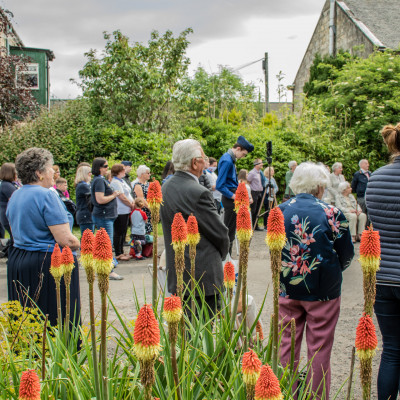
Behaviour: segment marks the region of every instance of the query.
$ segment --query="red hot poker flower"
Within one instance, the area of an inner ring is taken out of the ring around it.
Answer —
[[[183,249],[185,246],[187,242],[187,238],[188,234],[187,227],[186,223],[181,213],[176,213],[174,217],[171,229],[172,239],[172,243],[174,247],[174,250],[179,249],[177,248]]]
[[[19,400],[40,400],[40,394],[41,390],[39,378],[35,370],[30,369],[23,372],[21,378],[20,382],[19,395]]]
[[[244,206],[249,209],[250,208],[249,201],[249,195],[246,186],[247,185],[243,182],[239,183],[239,184],[235,193],[235,211],[238,212],[241,206]]]
[[[256,326],[256,333],[258,334],[259,340],[263,341],[264,337],[262,326],[260,320],[258,320]]]
[[[271,251],[275,250],[280,251],[282,250],[286,242],[286,236],[284,222],[284,218],[282,212],[279,207],[274,207],[269,214],[267,225],[268,229],[266,237],[266,242]]]
[[[165,298],[164,303],[163,316],[168,323],[178,323],[181,319],[183,313],[182,308],[181,300],[180,297],[173,295],[169,296],[171,297]]]
[[[138,359],[142,361],[148,361],[153,359],[158,356],[161,347],[160,344],[160,332],[158,323],[154,315],[152,308],[150,304],[145,304],[140,310],[137,317],[134,330],[134,351]]]
[[[255,400],[283,400],[283,396],[280,389],[279,382],[277,378],[273,372],[271,367],[267,364],[262,366],[260,376],[257,381],[255,388]]]
[[[364,230],[361,237],[360,246],[360,256],[359,260],[362,266],[363,270],[372,272],[376,272],[379,268],[381,251],[380,244],[380,238],[379,231],[374,231],[371,226],[367,228],[369,229]]]
[[[149,183],[149,185],[147,195],[147,201],[149,205],[149,206],[153,207],[158,205],[158,208],[162,203],[162,195],[161,186],[159,182],[160,181],[155,180]]]
[[[224,282],[225,286],[229,289],[231,289],[234,287],[235,283],[235,268],[232,262],[226,262],[224,266]]]
[[[253,231],[252,232],[251,218],[249,210],[246,206],[242,205],[239,209],[239,210],[237,214],[237,235],[239,242],[246,242],[250,241]]]
[[[378,343],[376,333],[375,327],[373,323],[372,318],[367,314],[363,313],[363,315],[360,319],[356,331],[356,336],[355,345],[357,350],[357,354],[360,359],[367,359],[372,358],[375,353],[376,348]]]
[[[71,249],[67,246],[66,246],[63,248],[61,260],[62,262],[62,266],[64,274],[66,273],[70,273],[73,269],[75,265],[74,264],[74,258]]]
[[[259,378],[262,364],[258,357],[256,353],[251,349],[251,350],[243,354],[242,369],[243,376],[243,380],[246,385],[250,385],[254,386]]]
[[[81,240],[81,255],[93,254],[93,251],[95,238],[92,231],[90,229],[86,229],[83,233]]]
[[[101,227],[101,229],[97,231],[95,238],[93,256],[94,261],[93,264],[94,269],[97,274],[109,275],[113,267],[112,262],[113,258],[112,249],[112,245],[109,237],[105,229]]]
[[[62,260],[62,256],[61,251],[58,244],[56,243],[52,254],[51,257],[51,261],[50,272],[55,279],[57,280],[61,278],[63,274]]]
[[[194,245],[194,246],[198,244],[200,240],[200,235],[198,229],[198,225],[196,217],[194,215],[190,215],[188,218],[187,223],[187,233],[188,231],[187,240],[189,245]]]

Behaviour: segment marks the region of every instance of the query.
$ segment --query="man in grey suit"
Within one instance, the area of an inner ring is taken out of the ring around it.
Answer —
[[[168,278],[168,292],[175,294],[177,284],[174,255],[174,251],[171,245],[171,227],[175,213],[181,212],[185,220],[192,214],[197,218],[201,240],[197,246],[195,270],[195,280],[203,290],[205,300],[213,313],[218,308],[219,292],[223,286],[223,274],[222,261],[227,255],[229,247],[228,231],[218,214],[212,194],[209,190],[199,184],[198,179],[203,172],[206,157],[198,141],[191,139],[187,139],[176,142],[173,149],[172,161],[176,171],[173,177],[166,181],[162,186],[163,204],[160,210],[161,221],[163,227]],[[190,263],[188,247],[185,249],[185,261],[184,284],[188,285],[190,281]]]

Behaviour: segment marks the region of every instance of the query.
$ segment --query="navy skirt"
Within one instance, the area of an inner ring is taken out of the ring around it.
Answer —
[[[48,314],[50,324],[54,326],[57,324],[57,311],[56,288],[54,278],[50,273],[51,257],[51,253],[47,252],[29,251],[13,247],[9,251],[9,255],[7,265],[7,274],[8,296],[9,301],[18,300],[22,305],[33,306],[32,301],[37,305],[44,315]],[[70,290],[70,298],[71,322],[79,323],[81,305],[80,300],[79,275],[78,265],[76,257],[74,255],[75,267],[72,272]],[[66,299],[64,279],[61,279],[61,307],[63,318],[65,318],[65,309]]]

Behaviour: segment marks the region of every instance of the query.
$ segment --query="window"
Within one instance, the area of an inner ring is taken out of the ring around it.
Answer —
[[[39,89],[39,64],[35,63],[26,63],[25,65],[17,67],[17,84],[32,89]]]

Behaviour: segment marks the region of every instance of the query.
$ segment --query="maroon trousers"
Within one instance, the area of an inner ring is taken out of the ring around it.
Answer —
[[[279,297],[279,315],[284,329],[281,342],[280,352],[282,365],[286,365],[290,363],[291,335],[290,321],[293,317],[296,323],[295,360],[295,368],[299,365],[301,345],[304,331],[306,331],[306,337],[308,361],[312,360],[312,369],[307,377],[308,381],[312,379],[312,390],[319,395],[321,399],[329,400],[329,395],[331,379],[330,360],[336,325],[339,317],[340,309],[340,297],[329,301],[303,301],[295,300]]]

